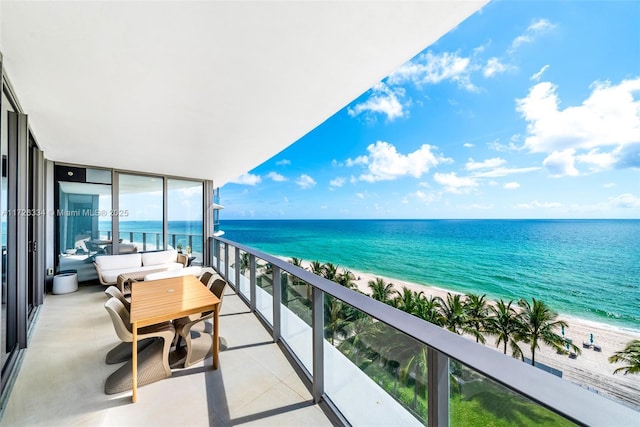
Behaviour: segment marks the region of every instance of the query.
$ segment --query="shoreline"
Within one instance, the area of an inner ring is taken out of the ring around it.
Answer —
[[[640,411],[640,375],[613,374],[614,369],[621,365],[608,363],[608,359],[614,352],[622,350],[632,339],[640,339],[640,331],[603,323],[558,312],[558,318],[567,322],[568,326],[565,330],[565,336],[583,351],[573,360],[567,355],[558,354],[549,347],[542,345],[536,352],[536,361],[560,370],[563,374],[563,378],[585,388],[614,399],[635,409]],[[464,293],[450,290],[441,287],[416,283],[339,266],[339,270],[348,269],[357,279],[353,281],[361,292],[370,295],[369,281],[379,277],[388,283],[393,283],[395,289],[400,292],[403,287],[429,295],[445,298],[447,293],[464,295]],[[593,344],[601,347],[601,352],[596,351],[592,348],[583,348],[583,343],[589,343],[591,333],[594,339]],[[486,336],[487,341],[484,345],[502,353],[495,345],[495,339],[490,336]],[[530,358],[532,354],[524,342],[521,347],[525,357]],[[302,260],[302,268],[309,269],[310,261]],[[278,256],[288,262],[290,258]],[[494,299],[488,299],[489,304],[494,303]],[[473,337],[462,335],[472,341]]]

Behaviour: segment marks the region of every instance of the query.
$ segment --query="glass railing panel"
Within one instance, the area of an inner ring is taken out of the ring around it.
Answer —
[[[238,292],[244,296],[247,300],[250,299],[250,258],[248,252],[240,251],[239,267],[240,269],[240,279],[239,284],[236,288]]]
[[[312,343],[312,313],[311,286],[302,280],[289,273],[282,271],[281,274],[282,304],[281,311],[281,336],[307,370],[309,372],[313,372]]]
[[[352,425],[419,425],[427,422],[427,347],[423,344],[331,296],[325,294],[324,309],[325,335],[326,343],[324,349],[325,392]]]
[[[236,287],[236,274],[235,272],[237,267],[239,267],[238,262],[236,259],[236,252],[235,247],[230,245],[228,253],[229,259],[228,258],[229,266],[229,271],[228,275],[227,282],[232,284]]]
[[[221,242],[219,246],[219,252],[217,255],[220,261],[220,271],[224,273],[224,266],[226,262],[225,255],[225,243]]]
[[[261,259],[256,258],[256,308],[269,323],[273,326],[273,269],[271,264]]]
[[[524,426],[569,426],[576,425],[559,415],[507,388],[459,362],[451,359],[449,363],[450,402],[449,400],[450,425],[479,426],[511,426],[515,425]]]

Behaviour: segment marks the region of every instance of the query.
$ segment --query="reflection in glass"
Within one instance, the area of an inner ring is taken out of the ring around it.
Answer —
[[[273,269],[272,264],[260,259],[256,258],[256,308],[271,326],[273,323]]]
[[[303,280],[287,272],[283,271],[281,277],[282,286],[281,329],[281,335],[303,364],[309,373],[313,371],[312,345],[312,301],[310,291],[310,286]]]
[[[97,274],[93,265],[93,258],[98,255],[111,253],[112,247],[111,224],[111,217],[105,213],[111,212],[111,185],[70,182],[59,182],[58,205],[56,218],[58,222],[58,261],[59,271],[70,270],[77,270],[79,282],[97,278]]]
[[[449,364],[450,380],[450,401],[449,408],[451,425],[476,425],[481,426],[490,425],[503,426],[520,425],[538,425],[569,426],[574,424],[558,415],[492,380],[457,361],[451,360]]]
[[[203,259],[203,187],[201,182],[197,182],[185,180],[168,179],[168,246],[190,255],[190,263],[201,264]]]
[[[245,296],[248,300],[250,297],[250,259],[249,254],[243,251],[240,251],[239,267],[240,269],[240,282],[237,288],[241,294]]]
[[[329,351],[325,348],[325,390],[331,397],[333,402],[344,412],[348,419],[359,419],[361,414],[348,412],[354,410],[349,397],[358,394],[358,390],[369,390],[366,396],[360,395],[360,399],[371,399],[370,405],[376,405],[380,395],[385,394],[399,403],[404,409],[403,413],[410,418],[410,414],[426,425],[427,421],[427,346],[358,310],[342,301],[325,294],[324,308],[325,326],[325,339],[338,351]],[[356,376],[351,374],[352,381],[343,381],[352,369],[358,369],[366,376]]]
[[[7,313],[7,215],[1,215],[1,243],[2,251],[1,280],[2,316],[0,320],[1,337],[0,342],[0,368],[5,364],[8,354],[6,329],[8,324]],[[2,116],[0,120],[1,132],[0,142],[2,163],[1,168],[1,183],[0,206],[3,211],[7,210],[8,198],[7,167],[8,151],[8,129],[6,125],[8,116],[8,111],[13,111],[6,97],[3,92],[2,97]]]
[[[119,223],[119,243],[118,247],[120,255],[125,253],[160,250],[164,248],[163,229],[163,178],[155,177],[119,174],[119,211],[117,216]]]

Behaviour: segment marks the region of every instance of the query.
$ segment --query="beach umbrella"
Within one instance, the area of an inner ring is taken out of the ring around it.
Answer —
[[[590,337],[590,342],[592,345],[594,341],[593,337],[593,334],[591,332]]]

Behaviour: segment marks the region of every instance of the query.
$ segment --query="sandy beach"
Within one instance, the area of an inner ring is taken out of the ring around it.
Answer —
[[[559,318],[566,321],[569,327],[565,329],[565,336],[581,349],[582,353],[572,360],[568,355],[558,354],[549,347],[542,345],[540,349],[536,351],[536,360],[563,372],[563,378],[600,394],[611,397],[635,409],[640,411],[640,375],[633,375],[613,374],[614,369],[619,366],[608,363],[608,358],[615,352],[621,350],[633,339],[640,339],[640,331],[628,330],[592,321],[567,316],[560,313]],[[446,298],[447,292],[456,293],[442,288],[408,282],[379,275],[350,270],[356,277],[355,282],[361,292],[371,294],[368,282],[380,276],[387,282],[393,283],[396,289],[401,290],[403,286],[419,292],[423,292],[427,297],[431,295]],[[601,351],[597,352],[591,348],[583,348],[583,342],[590,342],[590,334],[593,334],[594,344],[601,347]],[[487,336],[487,346],[496,348],[494,340]],[[522,348],[526,357],[531,357],[527,346],[523,343]],[[302,261],[303,266],[309,270],[310,262]]]

